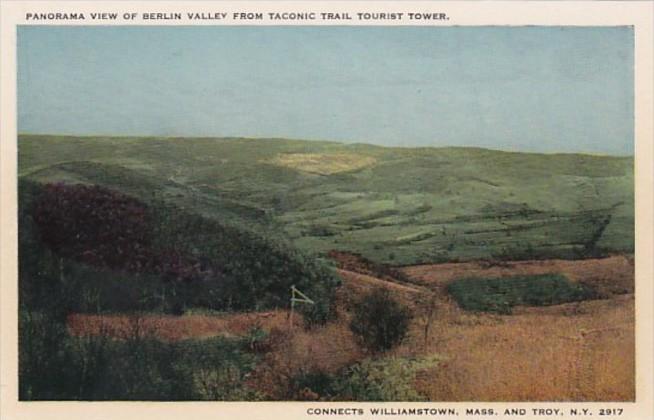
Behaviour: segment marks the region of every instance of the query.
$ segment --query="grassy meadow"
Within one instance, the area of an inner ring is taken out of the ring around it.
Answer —
[[[88,137],[20,135],[18,139],[20,335],[20,397],[24,400],[184,400],[519,401],[630,401],[634,399],[634,169],[632,157],[519,153],[472,148],[393,148],[359,144],[279,139]],[[407,326],[388,349],[369,348],[353,326],[357,307],[368,303],[374,290],[383,290],[402,307]],[[299,304],[290,318],[290,288],[293,284],[309,296],[315,304]]]

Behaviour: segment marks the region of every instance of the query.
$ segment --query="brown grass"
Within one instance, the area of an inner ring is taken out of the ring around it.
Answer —
[[[634,276],[633,259],[619,256],[602,259],[571,261],[558,260],[513,262],[499,266],[482,263],[443,264],[407,267],[402,270],[417,282],[433,290],[438,298],[434,326],[426,342],[417,321],[410,341],[403,345],[404,352],[437,353],[447,359],[439,367],[420,375],[417,386],[432,401],[633,401],[635,397],[635,347]],[[444,292],[444,286],[453,279],[464,277],[498,277],[523,274],[537,274],[562,273],[572,280],[592,285],[600,290],[608,299],[536,308],[515,308],[513,315],[472,314],[461,310]]]
[[[340,316],[338,320],[325,326],[306,331],[300,328],[295,328],[292,332],[284,331],[281,339],[276,340],[271,351],[266,354],[263,361],[252,374],[248,384],[253,388],[272,399],[277,400],[291,399],[296,397],[289,385],[292,378],[299,374],[319,371],[329,373],[336,373],[341,369],[356,362],[364,357],[362,350],[358,347],[353,336],[348,327],[347,317]]]
[[[405,350],[419,348],[420,352],[437,353],[446,358],[446,362],[429,372],[424,372],[416,386],[433,401],[632,401],[635,395],[634,372],[634,307],[633,294],[610,299],[546,308],[531,308],[510,316],[472,315],[444,306],[436,315],[436,325],[426,344],[413,333],[414,340],[404,345]]]
[[[99,334],[102,328],[114,337],[121,338],[133,335],[135,323],[139,323],[141,331],[145,334],[151,334],[164,341],[175,341],[193,338],[207,338],[215,336],[232,336],[245,335],[253,328],[257,326],[267,330],[277,326],[288,324],[287,317],[287,311],[279,311],[231,314],[218,316],[214,315],[189,315],[181,316],[159,315],[102,315],[74,314],[68,317],[68,327],[71,334],[80,336]]]

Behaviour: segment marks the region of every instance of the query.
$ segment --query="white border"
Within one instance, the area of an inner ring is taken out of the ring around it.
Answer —
[[[254,25],[258,22],[216,21],[195,22],[183,21],[136,21],[26,22],[26,12],[95,12],[108,11],[126,12],[301,11],[332,12],[337,11],[411,11],[448,13],[449,21],[393,22],[349,22],[345,24],[392,26],[414,24],[431,26],[478,25],[539,25],[604,26],[633,25],[635,36],[635,78],[636,264],[636,314],[637,384],[636,403],[404,403],[408,407],[453,407],[464,413],[464,407],[493,408],[497,409],[512,408],[589,408],[596,413],[598,408],[620,407],[626,411],[620,418],[637,420],[654,418],[653,356],[654,352],[653,313],[654,293],[654,239],[653,218],[654,214],[653,77],[654,3],[648,2],[354,2],[331,1],[229,2],[96,2],[86,1],[52,2],[1,2],[1,53],[0,196],[0,325],[1,329],[0,388],[0,418],[9,420],[34,419],[129,419],[133,418],[264,419],[323,418],[327,416],[308,416],[306,410],[310,407],[364,407],[365,415],[329,417],[369,419],[373,418],[367,410],[368,406],[396,408],[402,405],[393,403],[218,403],[196,402],[175,403],[117,402],[17,402],[17,252],[16,199],[16,25],[28,24],[83,25]],[[338,21],[282,22],[286,25],[340,25]],[[520,418],[549,418],[529,415]],[[264,22],[259,24],[269,25],[281,23]],[[469,418],[462,414],[456,418]]]

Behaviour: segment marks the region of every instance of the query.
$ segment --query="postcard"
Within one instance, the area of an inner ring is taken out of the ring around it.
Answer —
[[[652,73],[654,5],[647,2],[58,2],[2,2],[1,252],[2,276],[2,419],[224,418],[278,419],[642,419],[654,416],[652,367],[654,166]]]

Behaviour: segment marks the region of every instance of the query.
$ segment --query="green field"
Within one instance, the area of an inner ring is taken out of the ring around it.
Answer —
[[[502,152],[475,148],[392,148],[361,144],[275,139],[210,138],[140,138],[21,135],[18,140],[20,178],[41,183],[59,182],[97,184],[126,193],[146,202],[164,201],[185,211],[230,224],[283,236],[304,251],[323,253],[333,249],[357,252],[370,259],[395,265],[478,259],[575,258],[617,252],[634,252],[634,158],[569,154],[541,154]]]
[[[462,308],[473,311],[495,312],[505,314],[510,314],[513,307],[518,305],[531,306],[546,306],[585,300],[597,297],[592,289],[584,285],[571,283],[566,277],[560,274],[546,274],[545,275],[517,276],[498,278],[488,278],[484,279],[474,278],[459,279],[449,284],[447,290]]]

